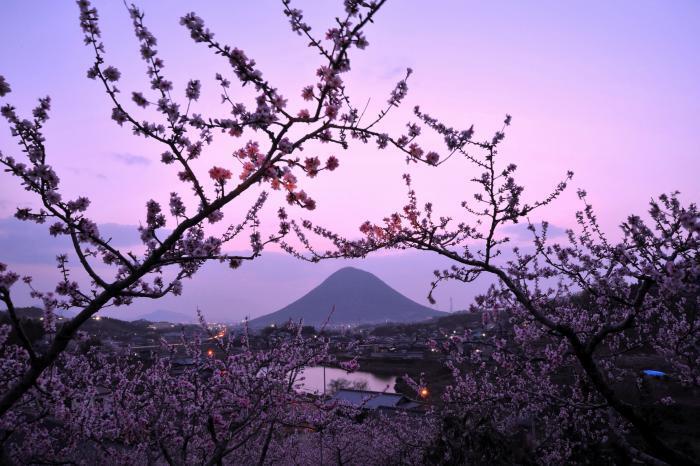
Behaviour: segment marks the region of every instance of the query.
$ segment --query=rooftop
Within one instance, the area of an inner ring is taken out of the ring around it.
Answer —
[[[367,390],[345,389],[339,389],[333,397],[334,400],[345,402],[355,406],[362,407],[366,409],[402,409],[409,410],[416,409],[422,406],[422,403],[411,399],[401,394],[381,392]]]

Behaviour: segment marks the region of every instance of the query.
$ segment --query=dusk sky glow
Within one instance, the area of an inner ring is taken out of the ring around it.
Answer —
[[[548,220],[560,228],[573,227],[579,203],[575,189],[585,188],[606,231],[614,235],[618,224],[630,213],[643,214],[652,195],[678,190],[685,203],[700,200],[700,146],[697,126],[700,116],[700,3],[693,1],[657,2],[484,2],[439,1],[389,0],[367,32],[369,48],[352,53],[352,70],[344,78],[357,107],[368,101],[368,116],[383,108],[390,92],[409,66],[414,70],[403,106],[383,123],[389,131],[401,132],[415,105],[457,127],[475,126],[476,139],[490,139],[508,113],[514,116],[498,155],[506,162],[516,162],[527,200],[546,195],[570,169],[576,176],[564,196],[532,217],[532,221]],[[138,225],[143,219],[148,198],[165,202],[177,183],[176,170],[159,163],[161,148],[110,121],[111,106],[101,86],[84,76],[94,57],[83,44],[75,2],[40,0],[4,0],[0,25],[0,71],[14,91],[2,99],[28,115],[37,97],[52,96],[52,113],[45,130],[50,159],[63,183],[64,198],[88,194],[93,201],[88,214],[99,224]],[[229,72],[227,63],[190,39],[178,18],[194,9],[220,41],[245,50],[295,111],[304,107],[300,89],[314,82],[319,59],[302,38],[290,31],[279,1],[241,2],[191,2],[177,1],[137,2],[146,13],[145,22],[157,38],[167,77],[175,83],[174,95],[182,96],[187,79],[200,78],[204,93],[193,112],[226,116],[213,75]],[[475,189],[468,180],[479,174],[456,158],[438,168],[410,165],[395,150],[377,151],[375,145],[351,144],[349,151],[321,145],[310,145],[302,155],[339,156],[340,169],[314,179],[302,178],[299,184],[319,203],[314,213],[290,208],[291,217],[311,219],[349,236],[359,236],[358,227],[365,220],[378,221],[403,206],[406,196],[401,174],[410,172],[422,202],[432,200],[439,214],[457,215],[461,199],[470,199]],[[274,252],[269,257],[234,272],[212,264],[185,286],[185,296],[136,305],[125,314],[131,317],[157,308],[192,314],[198,305],[216,319],[232,321],[273,311],[291,302],[347,262],[300,263]],[[10,259],[0,258],[21,273],[35,273],[39,285],[51,286],[54,253],[47,245],[45,263],[34,260],[36,250],[43,251],[44,240],[22,242],[13,215],[16,206],[31,206],[33,201],[10,176],[0,173],[0,246],[15,248]],[[121,2],[97,0],[108,62],[123,72],[119,86],[126,95],[149,87],[127,11]],[[428,257],[396,253],[352,263],[375,273],[400,292],[424,304],[433,269],[442,263]],[[239,172],[230,154],[257,135],[251,132],[238,139],[225,135],[207,149],[195,167],[203,174],[214,164]],[[315,31],[325,31],[342,10],[342,2],[298,1]],[[437,309],[448,310],[451,296],[456,308],[464,308],[483,285],[449,285],[438,294]],[[283,195],[273,192],[265,209],[268,219],[263,225],[273,228],[275,208],[286,203]],[[21,156],[3,121],[0,148],[4,154]],[[249,89],[240,90],[234,81],[232,92],[237,99],[251,101]],[[239,219],[246,211],[224,210],[228,220]],[[247,204],[254,203],[258,190],[246,194]],[[436,150],[442,150],[439,138],[432,138]]]

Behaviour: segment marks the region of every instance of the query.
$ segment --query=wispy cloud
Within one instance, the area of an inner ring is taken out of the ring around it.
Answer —
[[[109,178],[101,172],[96,172],[92,170],[87,170],[87,169],[70,166],[66,166],[66,170],[76,175],[82,176],[86,176],[95,177],[99,179],[106,180]]]
[[[111,157],[120,162],[130,166],[137,165],[141,165],[145,166],[150,165],[151,161],[147,158],[142,156],[129,153],[111,153]]]
[[[382,79],[396,79],[403,78],[406,72],[406,66],[396,66],[389,68],[385,69],[381,76]]]
[[[48,233],[48,225],[40,225],[30,222],[22,222],[11,217],[9,218],[0,218],[0,262],[12,264],[43,264],[52,265],[56,255],[72,251],[72,246],[66,237],[51,237]],[[108,239],[114,247],[139,247],[141,243],[136,226],[115,224],[99,224],[99,230],[103,238]]]
[[[534,237],[532,232],[528,230],[528,225],[523,223],[513,224],[502,226],[502,232],[509,236],[512,240],[519,241],[532,241]],[[566,233],[565,229],[550,223],[548,226],[547,236],[551,238],[563,237]],[[542,228],[542,223],[535,223],[534,225],[538,233],[541,234]]]

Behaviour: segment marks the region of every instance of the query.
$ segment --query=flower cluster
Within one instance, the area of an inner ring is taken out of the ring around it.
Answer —
[[[0,75],[0,97],[4,97],[6,95],[11,92],[11,88],[4,77],[4,76]]]
[[[0,290],[9,290],[10,287],[19,280],[19,275],[7,269],[7,265],[3,263],[0,263]]]
[[[215,166],[209,170],[209,174],[210,178],[217,182],[221,184],[225,184],[227,180],[231,179],[232,175],[231,171],[223,168]]]
[[[407,71],[407,75],[405,79],[400,80],[392,91],[388,103],[391,106],[399,106],[408,93],[408,89],[407,80],[411,73],[412,73],[412,69],[409,68]]]

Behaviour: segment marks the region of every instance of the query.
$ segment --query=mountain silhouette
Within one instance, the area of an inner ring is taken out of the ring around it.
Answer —
[[[304,324],[318,326],[325,322],[334,306],[335,307],[329,325],[364,324],[391,322],[411,322],[420,321],[433,317],[446,315],[446,313],[432,309],[412,301],[395,290],[371,273],[351,267],[346,267],[335,272],[318,286],[296,301],[277,311],[252,320],[249,323],[251,327],[262,327],[286,322],[290,319],[297,321],[303,319]]]

